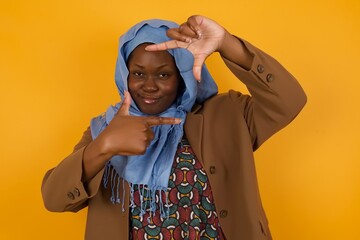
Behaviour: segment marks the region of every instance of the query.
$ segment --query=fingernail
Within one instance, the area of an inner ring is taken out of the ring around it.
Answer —
[[[178,118],[175,119],[175,124],[180,124],[182,121],[182,119]]]
[[[145,47],[145,51],[151,51],[151,47],[150,46],[152,45],[149,45]]]
[[[193,69],[195,70],[194,73],[196,80],[200,82],[201,80],[201,70],[198,68]],[[196,77],[199,76],[198,78]]]

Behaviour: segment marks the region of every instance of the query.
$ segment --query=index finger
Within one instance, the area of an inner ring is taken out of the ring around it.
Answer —
[[[151,117],[145,117],[145,121],[150,127],[153,126],[163,125],[170,124],[180,124],[182,120],[183,119],[177,118],[161,117],[157,117],[153,116]]]
[[[153,44],[149,45],[144,49],[147,51],[159,51],[172,49],[179,48],[187,48],[189,44],[189,43],[177,41],[178,40],[171,40],[169,41],[164,42],[157,44]]]

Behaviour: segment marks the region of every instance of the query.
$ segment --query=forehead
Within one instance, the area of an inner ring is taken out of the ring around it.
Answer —
[[[154,63],[152,64],[158,63],[167,64],[175,67],[175,61],[172,55],[167,51],[146,51],[144,48],[152,43],[144,43],[139,45],[132,51],[127,60],[127,64],[138,63],[145,63],[149,64]]]

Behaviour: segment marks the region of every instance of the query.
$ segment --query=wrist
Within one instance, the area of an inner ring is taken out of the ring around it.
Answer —
[[[228,51],[229,45],[233,42],[232,37],[233,39],[233,35],[231,35],[225,28],[224,30],[224,36],[221,42],[220,43],[220,44],[217,51],[222,55],[226,54]]]
[[[86,155],[88,159],[96,159],[96,161],[103,162],[105,162],[112,157],[112,156],[111,152],[106,143],[106,141],[104,141],[100,136],[97,138],[88,145],[85,150],[84,155],[84,159]]]
[[[223,43],[219,49],[219,54],[220,52],[221,56],[235,63],[248,70],[250,69],[252,64],[253,58],[252,54],[250,53],[243,42],[239,39],[233,35],[226,31],[226,32]]]
[[[105,161],[109,159],[116,154],[113,152],[112,146],[107,138],[102,138],[104,137],[100,135],[97,139],[94,140],[94,148],[98,157],[102,159],[105,159]]]

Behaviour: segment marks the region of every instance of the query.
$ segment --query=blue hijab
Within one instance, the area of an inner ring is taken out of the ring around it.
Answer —
[[[135,185],[147,187],[148,196],[140,196],[141,200],[146,197],[151,199],[150,210],[153,214],[159,206],[162,216],[168,215],[164,209],[164,203],[160,203],[158,207],[155,202],[156,194],[160,194],[159,199],[162,199],[161,195],[167,191],[171,168],[178,145],[183,135],[183,127],[187,113],[191,111],[191,109],[195,103],[201,103],[213,95],[217,94],[217,86],[204,64],[202,70],[200,83],[195,80],[192,69],[194,61],[193,56],[188,50],[180,48],[167,51],[174,57],[177,67],[184,82],[184,90],[171,107],[158,115],[162,117],[174,117],[182,119],[182,123],[177,125],[163,125],[152,127],[155,137],[148,147],[145,155],[123,156],[118,155],[111,158],[108,162],[105,168],[104,179],[104,186],[107,187],[109,183],[112,190],[112,195],[110,200],[114,203],[122,203],[124,207],[124,193],[121,201],[120,196],[121,189],[124,192],[124,180],[130,184],[130,198],[131,202],[130,206],[133,206],[133,193]],[[166,34],[167,29],[179,27],[176,23],[168,21],[154,19],[140,22],[128,30],[120,39],[115,76],[116,84],[122,100],[124,97],[124,91],[128,91],[127,79],[129,74],[126,63],[129,56],[134,49],[139,45],[143,43],[159,43],[171,40]],[[122,104],[118,103],[114,106],[110,106],[105,113],[92,119],[90,126],[93,140],[106,128]],[[129,110],[130,115],[137,116],[146,116],[146,114],[142,113],[133,100]],[[141,215],[146,212],[141,203],[142,211]]]

